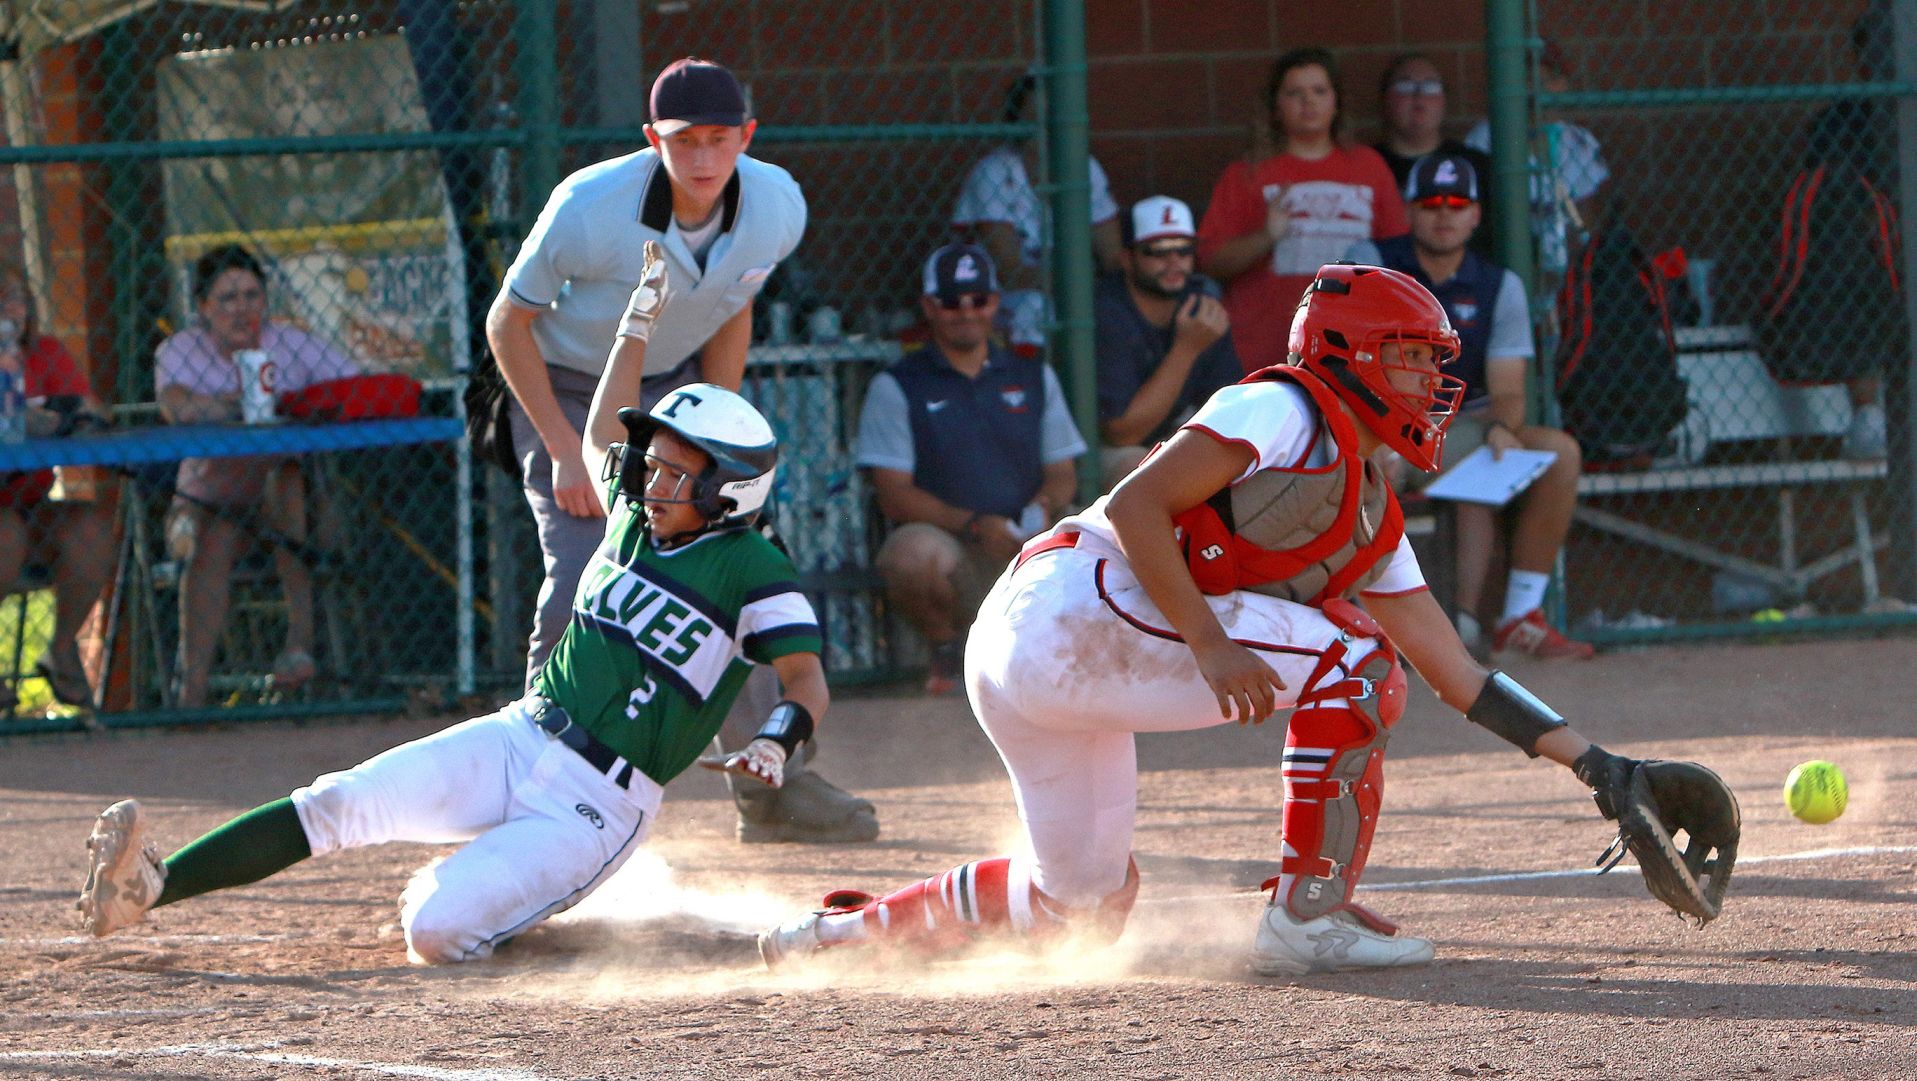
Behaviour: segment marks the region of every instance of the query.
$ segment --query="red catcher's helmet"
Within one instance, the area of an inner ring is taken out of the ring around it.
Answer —
[[[1465,384],[1459,379],[1421,366],[1383,361],[1382,348],[1387,342],[1428,344],[1438,365],[1451,363],[1460,351],[1460,340],[1438,300],[1407,273],[1374,266],[1335,264],[1322,266],[1301,299],[1289,336],[1289,360],[1325,380],[1365,426],[1417,468],[1430,473],[1439,467],[1445,429],[1457,409]],[[1390,375],[1394,370],[1422,376],[1422,391],[1394,388]]]

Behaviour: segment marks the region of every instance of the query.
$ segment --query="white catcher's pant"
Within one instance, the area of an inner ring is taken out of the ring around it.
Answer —
[[[499,943],[576,904],[617,870],[646,837],[662,801],[662,788],[635,770],[628,789],[621,789],[571,749],[533,724],[521,702],[500,710],[384,752],[351,769],[324,775],[291,795],[314,856],[342,849],[395,841],[432,843],[471,842],[423,873],[403,897],[401,921],[413,960],[432,964],[486,958]]]
[[[1045,552],[1002,574],[970,630],[965,665],[970,702],[1008,769],[1034,854],[1033,881],[1047,895],[1071,906],[1091,905],[1124,886],[1131,851],[1137,787],[1134,733],[1194,730],[1226,723],[1188,648],[1145,594],[1123,559],[1080,547]],[[1267,661],[1286,686],[1278,706],[1292,705],[1323,651],[1342,633],[1315,608],[1243,591],[1207,600],[1227,632]],[[1353,668],[1377,646],[1371,639],[1354,639],[1341,668]],[[1274,763],[1272,785],[1274,805],[1280,798],[1282,783]]]

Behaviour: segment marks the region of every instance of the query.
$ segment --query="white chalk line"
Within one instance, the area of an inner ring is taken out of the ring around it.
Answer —
[[[161,1018],[170,1019],[217,1014],[227,1014],[233,1011],[219,1007],[198,1007],[200,1008],[105,1009],[70,1011],[31,1015],[35,1020],[55,1021],[108,1019]]]
[[[1571,869],[1464,876],[1360,885],[1358,890],[1370,892],[1392,892],[1460,886],[1596,876],[1599,872],[1594,866]],[[1911,854],[1917,853],[1917,846],[1860,846],[1811,850],[1795,853],[1738,857],[1737,864],[1739,868],[1755,864],[1804,861],[1859,856]],[[1227,893],[1206,893],[1167,898],[1140,898],[1138,904],[1167,904],[1212,900],[1244,894],[1246,890]],[[1618,865],[1618,869],[1637,871],[1637,864],[1626,862]]]
[[[268,943],[286,940],[296,936],[284,933],[270,934],[240,934],[182,933],[141,938],[126,936],[114,941],[138,942],[143,945],[155,946],[201,944]],[[70,935],[44,938],[0,938],[0,947],[43,948],[89,944],[106,940],[92,935]]]
[[[550,1081],[545,1075],[526,1069],[494,1067],[470,1069],[439,1067],[281,1053],[267,1050],[282,1044],[276,1042],[263,1044],[192,1043],[141,1049],[83,1049],[40,1051],[0,1052],[0,1061],[173,1058],[237,1059],[267,1064],[314,1068],[342,1068],[392,1077],[421,1078],[431,1081]]]

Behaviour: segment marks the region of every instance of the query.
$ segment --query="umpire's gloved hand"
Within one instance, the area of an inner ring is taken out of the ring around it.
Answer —
[[[698,764],[708,769],[753,777],[775,789],[782,785],[787,753],[784,747],[770,739],[759,736],[738,751],[705,756],[698,759]]]

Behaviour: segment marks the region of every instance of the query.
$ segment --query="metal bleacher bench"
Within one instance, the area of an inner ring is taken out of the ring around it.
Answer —
[[[1868,483],[1886,478],[1885,461],[1774,460],[1705,465],[1712,447],[1730,443],[1842,436],[1849,422],[1849,402],[1841,386],[1785,387],[1774,379],[1756,349],[1749,326],[1678,328],[1679,370],[1689,384],[1689,414],[1676,439],[1676,455],[1637,472],[1588,472],[1580,478],[1577,520],[1587,526],[1697,562],[1763,580],[1787,596],[1801,597],[1813,582],[1853,564],[1858,565],[1866,606],[1880,599],[1874,553],[1889,541],[1872,535],[1866,498]],[[1776,500],[1777,562],[1765,563],[1590,503],[1620,497],[1730,488],[1759,489]],[[1809,562],[1800,561],[1795,510],[1795,490],[1810,485],[1839,485],[1849,499],[1852,538],[1844,546]]]

